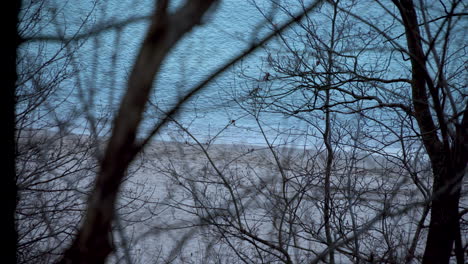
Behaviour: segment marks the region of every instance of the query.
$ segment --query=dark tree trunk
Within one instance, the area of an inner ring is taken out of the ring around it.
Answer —
[[[58,263],[74,263],[78,264],[99,263],[104,263],[113,249],[111,235],[112,224],[115,214],[115,205],[122,180],[128,167],[136,155],[138,150],[136,139],[137,130],[142,119],[144,110],[151,92],[155,76],[168,53],[181,38],[195,26],[200,23],[204,14],[216,0],[194,0],[188,2],[171,15],[167,10],[169,1],[159,1],[146,37],[141,47],[129,79],[126,92],[120,105],[119,111],[114,121],[113,131],[105,152],[93,191],[90,197],[84,222],[70,248],[65,251],[63,258]]]
[[[3,74],[3,80],[4,84],[1,88],[1,93],[0,98],[2,99],[1,110],[1,119],[4,126],[4,132],[2,144],[2,151],[7,155],[3,160],[5,163],[3,167],[4,179],[2,182],[2,200],[6,205],[4,214],[7,224],[3,225],[2,240],[5,242],[3,247],[5,251],[1,258],[8,263],[16,263],[17,245],[17,233],[15,219],[15,215],[17,200],[17,195],[15,161],[16,154],[15,139],[15,107],[16,103],[15,94],[15,90],[17,78],[16,66],[17,52],[17,48],[19,44],[19,40],[17,28],[18,22],[18,17],[21,1],[11,1],[7,6],[4,12],[4,37],[6,45],[2,50]]]
[[[433,176],[433,191],[431,203],[431,217],[423,263],[449,263],[453,246],[459,232],[459,224],[458,207],[460,196],[461,183],[463,178],[468,160],[468,105],[464,111],[461,122],[455,125],[456,129],[455,137],[450,136],[448,132],[448,117],[444,112],[439,95],[438,87],[435,87],[426,67],[427,57],[422,47],[422,38],[419,28],[418,15],[412,0],[392,0],[400,12],[405,29],[408,51],[411,59],[412,77],[412,97],[414,112],[419,128],[423,143],[431,161]],[[463,262],[463,255],[458,254],[457,260]],[[430,100],[434,104],[431,110]],[[438,125],[433,121],[437,117]]]
[[[463,171],[457,171],[451,166],[450,162],[443,164],[433,164],[434,181],[433,186],[433,198],[431,208],[431,217],[428,236],[423,261],[423,263],[449,263],[449,261],[454,243],[458,233],[459,225],[458,207],[460,196],[460,191],[462,175]],[[448,154],[446,158],[451,157]]]

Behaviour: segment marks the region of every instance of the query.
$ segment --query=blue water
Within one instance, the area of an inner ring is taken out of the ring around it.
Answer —
[[[147,20],[140,20],[118,29],[109,30],[83,41],[75,42],[66,49],[60,50],[64,45],[53,43],[32,43],[24,46],[23,52],[38,54],[43,61],[58,54],[62,56],[76,47],[72,60],[67,69],[74,72],[62,83],[51,104],[64,119],[72,110],[82,113],[77,126],[89,129],[89,119],[96,119],[108,112],[114,113],[118,107],[133,62],[148,25]],[[151,99],[159,108],[167,109],[189,90],[226,62],[263,36],[268,30],[268,25],[263,24],[263,16],[257,8],[255,2],[263,10],[269,10],[269,0],[224,0],[207,15],[202,24],[186,35],[170,53],[156,79]],[[181,124],[203,142],[215,136],[218,143],[237,143],[264,144],[265,140],[260,132],[259,125],[249,113],[250,109],[245,101],[241,108],[234,99],[243,102],[247,94],[255,87],[269,87],[280,90],[283,83],[258,82],[252,79],[261,79],[265,72],[273,72],[267,62],[267,53],[261,49],[230,69],[193,98],[176,118]],[[85,0],[81,1],[48,1],[43,12],[44,16],[38,35],[56,35],[60,33],[70,37],[78,31],[85,32],[97,26],[133,18],[149,16],[153,9],[153,1],[104,1]],[[278,114],[262,112],[259,118],[260,124],[271,141],[278,144],[288,142],[298,145],[304,144],[304,134],[317,134],[320,138],[321,116],[312,117],[318,121],[311,126],[297,119]],[[403,77],[407,75],[408,62],[395,53],[386,66],[381,64],[382,49],[374,50],[370,50],[359,55],[360,65],[370,69],[384,69],[382,77]],[[353,7],[359,14],[394,36],[401,35],[402,29],[393,25],[398,24],[379,7],[374,9],[370,3],[363,2],[361,6]],[[183,141],[189,139],[172,123],[160,133],[158,139]],[[161,115],[149,107],[139,136],[143,137]],[[381,97],[403,103],[410,98],[407,87],[399,88],[388,86],[398,95]],[[326,38],[329,34],[328,24],[329,18],[314,13],[314,18],[321,27],[320,34]],[[363,24],[357,24],[352,27],[365,40],[374,37],[376,33]],[[265,47],[280,55],[288,49],[274,41]],[[288,12],[296,13],[300,8],[295,1],[282,1]],[[348,114],[338,121],[352,126],[358,116]],[[280,24],[285,20],[284,9],[274,13],[275,23]],[[290,41],[296,49],[308,49],[299,41]],[[378,89],[370,87],[369,94],[380,96]],[[301,39],[300,31],[287,37]],[[64,61],[59,60],[49,66],[51,70]],[[359,47],[363,43],[348,43],[342,44]],[[287,99],[301,98],[302,94],[298,93]],[[174,9],[181,1],[173,1]],[[109,128],[108,122],[103,124],[105,130]],[[404,38],[395,38],[404,44]],[[390,120],[392,116],[381,116]],[[365,124],[372,128],[373,124]],[[299,99],[295,104],[300,105]]]
[[[109,30],[85,41],[75,42],[65,50],[62,44],[50,43],[32,43],[24,47],[25,52],[41,55],[45,62],[50,57],[64,55],[73,50],[73,59],[68,67],[75,72],[71,77],[62,82],[55,99],[58,115],[74,111],[85,113],[97,120],[103,111],[116,111],[133,62],[148,25],[147,21],[142,20],[128,25],[118,30]],[[265,34],[266,30],[262,15],[251,1],[228,0],[220,3],[205,17],[203,25],[197,27],[180,41],[167,58],[156,79],[154,93],[151,100],[163,109],[167,109],[187,91]],[[262,144],[265,138],[259,133],[258,124],[250,115],[240,108],[234,99],[242,98],[255,83],[241,77],[241,70],[250,76],[261,78],[265,69],[265,52],[259,51],[243,61],[218,78],[184,106],[184,110],[176,119],[192,133],[204,142],[215,135],[218,143],[239,143]],[[69,37],[79,32],[84,32],[107,22],[122,21],[126,19],[151,15],[153,1],[89,1],[50,1],[42,11],[45,18],[37,35],[64,35]],[[298,122],[280,116],[264,113],[261,117],[261,123],[267,133],[272,129],[293,129]],[[160,133],[159,139],[186,140],[187,136],[174,126],[170,126]],[[146,130],[150,129],[158,115],[149,107],[140,135],[143,138]],[[80,123],[87,127],[90,123],[81,119]],[[59,99],[68,94],[65,104]],[[278,24],[285,17],[277,15]],[[264,7],[269,7],[266,2],[260,4]],[[275,133],[271,133],[279,141]],[[175,1],[175,6],[181,1]],[[55,65],[60,65],[60,59]]]

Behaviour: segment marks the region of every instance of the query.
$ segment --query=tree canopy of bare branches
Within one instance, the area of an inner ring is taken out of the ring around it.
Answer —
[[[174,103],[161,107],[157,84],[163,68],[178,45],[197,27],[209,23],[224,1],[210,0],[177,1],[161,0],[140,16],[98,20],[96,12],[105,5],[92,1],[79,20],[69,24],[64,14],[67,4],[48,7],[49,2],[18,1],[9,24],[10,47],[6,50],[7,88],[2,90],[6,101],[2,107],[9,135],[4,141],[7,154],[7,200],[9,252],[15,263],[87,263],[124,262],[235,263],[449,263],[453,256],[458,263],[464,263],[466,255],[466,179],[468,159],[468,106],[466,84],[466,41],[461,35],[466,28],[466,4],[460,0],[429,1],[423,0],[361,1],[252,0],[244,1],[261,14],[260,24],[254,25],[245,47],[194,84],[188,76],[186,89],[177,96]],[[221,76],[230,76],[232,83],[217,88],[225,93],[231,85],[232,98],[223,97],[220,102],[230,114],[227,124],[210,135],[199,136],[179,117],[185,114],[183,107]],[[117,76],[119,50],[130,24],[148,23],[127,76]],[[262,143],[250,146],[215,144],[226,131],[255,133]],[[101,35],[112,36],[113,51],[103,50],[109,58],[110,65],[100,65]],[[153,141],[165,128],[181,138],[169,143]],[[110,92],[106,104],[97,106],[104,90]],[[94,68],[85,78],[85,67]],[[110,83],[101,87],[104,79]]]

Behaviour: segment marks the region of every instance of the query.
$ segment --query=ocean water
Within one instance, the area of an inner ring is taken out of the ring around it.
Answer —
[[[66,119],[70,112],[78,112],[80,116],[77,123],[79,129],[89,129],[93,122],[107,130],[111,122],[99,122],[101,117],[111,118],[117,109],[136,55],[148,25],[147,17],[153,12],[154,1],[98,1],[94,0],[74,1],[60,1],[46,0],[41,11],[42,19],[37,29],[26,31],[28,36],[64,36],[69,38],[94,29],[124,21],[134,20],[118,28],[113,28],[88,38],[72,42],[65,46],[63,42],[30,42],[22,48],[23,52],[40,58],[42,62],[52,58],[70,58],[66,69],[71,73],[60,84],[59,90],[51,103],[56,115]],[[248,96],[251,91],[257,88],[281,91],[290,89],[287,82],[261,82],[266,72],[275,74],[268,62],[268,51],[275,56],[291,57],[290,49],[308,53],[311,60],[316,54],[303,44],[306,37],[299,27],[293,27],[285,35],[292,46],[288,47],[276,39],[225,72],[183,106],[183,111],[175,118],[183,127],[202,141],[207,141],[215,137],[217,143],[234,143],[265,144],[265,138],[261,132],[260,125],[270,142],[303,145],[316,135],[320,136],[323,119],[320,113],[313,117],[314,124],[304,114],[301,118],[308,119],[310,123],[279,113],[261,111],[256,120],[253,105]],[[156,78],[153,94],[139,136],[143,138],[161,116],[156,107],[166,111],[187,92],[232,58],[236,56],[271,30],[270,26],[264,20],[265,15],[271,15],[275,24],[282,24],[288,16],[287,12],[294,14],[301,10],[300,1],[279,1],[284,9],[272,6],[270,0],[224,0],[215,6],[205,17],[202,24],[191,31],[172,49]],[[409,61],[395,53],[387,59],[381,59],[386,49],[392,48],[388,43],[383,45],[370,26],[351,21],[349,27],[360,36],[340,42],[341,48],[350,54],[360,52],[351,50],[374,38],[377,49],[370,45],[369,49],[359,55],[359,67],[378,71],[376,76],[405,78],[408,74]],[[349,9],[367,20],[375,22],[374,26],[385,30],[391,36],[401,35],[402,31],[396,20],[370,1],[362,1]],[[389,85],[386,89],[395,90],[393,94],[383,94],[375,87],[364,88],[367,95],[380,97],[391,102],[410,103],[409,88]],[[176,124],[170,124],[158,135],[158,139],[183,141],[191,139]],[[324,39],[329,37],[329,16],[325,12],[312,14]],[[286,98],[291,105],[296,106],[309,99],[298,91]],[[358,115],[338,116],[331,117],[352,127]],[[65,63],[65,59],[58,59],[49,65],[51,71]],[[182,1],[172,1],[175,9]],[[25,8],[24,15],[35,13]],[[337,94],[337,100],[344,99],[342,94]],[[397,42],[404,42],[403,38],[396,38]],[[381,116],[390,120],[393,116]],[[314,1],[304,1],[306,5]],[[374,124],[366,123],[370,128]]]
[[[84,120],[80,123],[90,125],[89,119],[99,119],[103,111],[116,111],[133,62],[148,25],[146,17],[153,11],[153,1],[89,1],[46,1],[41,12],[43,26],[36,30],[32,36],[60,36],[71,37],[97,27],[131,19],[136,21],[117,29],[107,30],[96,36],[73,42],[64,48],[63,43],[47,42],[33,42],[24,47],[23,51],[42,57],[44,61],[48,59],[73,54],[67,68],[75,73],[61,83],[59,95],[67,94],[66,103],[61,102],[58,94],[56,107],[59,115],[71,110],[83,113]],[[205,17],[202,24],[189,33],[174,47],[157,76],[151,101],[161,109],[168,109],[172,105],[191,88],[206,78],[218,68],[262,37],[269,29],[259,8],[271,9],[269,1],[230,0],[219,2]],[[260,79],[267,69],[265,51],[260,50],[247,58],[224,73],[186,104],[177,119],[185,128],[203,141],[217,135],[216,141],[220,143],[239,143],[260,144],[264,143],[264,137],[259,132],[259,125],[251,115],[240,107],[237,101],[241,101],[255,85],[266,85],[249,79],[245,75]],[[280,115],[263,113],[259,119],[266,132],[272,129],[290,130],[297,125],[297,121],[293,121]],[[184,140],[188,138],[175,126],[169,126],[159,135],[160,139],[175,140]],[[160,115],[150,105],[147,112],[140,136],[145,137],[145,130],[149,130]],[[274,16],[278,24],[285,20],[285,15],[278,11]],[[182,1],[173,1],[173,9]],[[64,64],[64,60],[58,60],[55,65]],[[24,14],[34,13],[27,9]]]

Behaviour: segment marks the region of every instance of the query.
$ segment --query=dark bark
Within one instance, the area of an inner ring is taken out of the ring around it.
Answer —
[[[198,0],[188,2],[172,15],[168,14],[167,9],[168,1],[158,1],[158,5],[147,34],[135,63],[127,85],[127,91],[123,98],[119,111],[115,120],[112,135],[109,141],[94,188],[90,198],[84,222],[78,234],[70,248],[66,251],[59,263],[104,263],[107,257],[112,251],[111,233],[112,223],[115,213],[115,205],[121,183],[128,167],[136,154],[135,140],[138,127],[141,121],[143,112],[151,91],[155,76],[167,54],[182,36],[189,31],[196,25],[200,23],[202,16],[216,0]]]
[[[324,142],[326,147],[327,153],[325,175],[325,182],[324,213],[324,221],[327,245],[330,246],[333,242],[330,222],[332,206],[331,187],[331,182],[332,168],[334,156],[333,150],[331,132],[332,134],[330,107],[330,87],[332,82],[330,73],[326,78],[326,86],[327,86],[325,103],[326,107],[325,114],[325,121]],[[331,73],[333,70],[333,50],[335,47],[335,30],[337,15],[337,5],[335,2],[331,26],[331,34],[330,47],[327,52],[327,71]],[[329,264],[335,264],[335,252],[332,248],[329,252]]]
[[[457,127],[456,136],[450,141],[445,130],[447,126],[445,115],[439,106],[440,102],[427,70],[426,65],[427,58],[424,53],[422,46],[422,40],[418,24],[417,15],[413,2],[409,0],[393,1],[400,11],[405,29],[407,44],[412,66],[412,96],[414,110],[423,142],[431,161],[433,176],[433,192],[431,204],[431,217],[423,263],[449,263],[453,245],[459,231],[459,224],[458,207],[460,196],[461,184],[468,160],[468,125],[467,109],[465,111],[461,124]],[[435,111],[439,124],[436,128],[430,108],[427,90],[428,89],[434,102]],[[440,127],[443,140],[440,140],[438,133]],[[460,262],[464,256],[458,256]]]
[[[17,233],[15,219],[15,214],[17,202],[16,172],[15,165],[16,150],[15,143],[15,108],[16,102],[15,95],[17,76],[16,68],[17,52],[18,45],[20,44],[17,27],[18,25],[18,16],[21,4],[21,1],[11,1],[5,8],[4,15],[4,36],[6,47],[4,47],[2,57],[3,67],[2,67],[4,86],[0,89],[1,93],[0,98],[2,99],[1,120],[5,127],[2,142],[2,151],[6,154],[3,160],[4,177],[2,193],[2,201],[6,203],[4,214],[7,222],[3,225],[2,240],[5,242],[3,247],[5,251],[2,258],[5,263],[16,263],[17,239]]]
[[[458,206],[460,197],[461,175],[457,173],[455,169],[450,168],[450,164],[433,164],[434,181],[433,186],[433,196],[431,208],[431,217],[426,247],[423,259],[423,263],[449,263],[453,245],[457,235],[459,227]],[[446,158],[451,157],[448,154]]]

